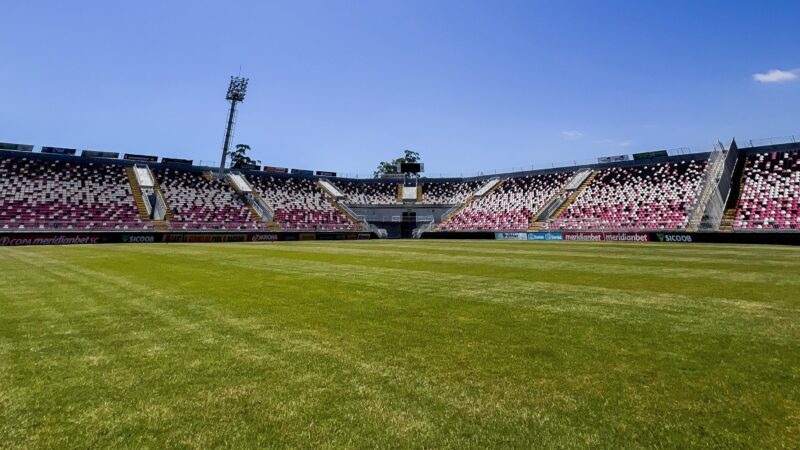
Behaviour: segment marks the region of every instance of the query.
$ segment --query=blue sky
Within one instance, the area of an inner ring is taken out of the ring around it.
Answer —
[[[800,28],[800,1],[670,1],[376,1],[135,1],[29,1],[3,3],[0,33],[0,141],[118,151],[219,161],[227,108],[224,96],[229,76],[240,71],[251,79],[248,96],[241,108],[234,143],[248,143],[263,164],[369,174],[380,160],[394,158],[406,147],[420,152],[430,174],[453,174],[591,159],[599,156],[678,147],[708,148],[717,140],[800,134]]]

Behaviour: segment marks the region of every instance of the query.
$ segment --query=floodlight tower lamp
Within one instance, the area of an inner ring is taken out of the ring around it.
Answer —
[[[231,76],[231,78],[226,96],[226,100],[230,101],[230,107],[221,161],[219,171],[219,176],[224,177],[225,166],[232,136],[234,123],[236,114],[236,107],[237,103],[244,101],[249,81],[248,78]]]

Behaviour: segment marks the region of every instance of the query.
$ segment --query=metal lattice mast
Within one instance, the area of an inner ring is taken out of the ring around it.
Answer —
[[[230,146],[230,142],[233,134],[233,129],[236,116],[236,105],[244,100],[249,79],[241,77],[233,77],[232,75],[227,93],[226,98],[230,103],[230,108],[228,118],[219,171],[220,178],[224,175],[225,167]]]

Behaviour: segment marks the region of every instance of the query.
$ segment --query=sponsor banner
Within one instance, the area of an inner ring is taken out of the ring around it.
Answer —
[[[563,240],[568,241],[602,241],[603,237],[602,233],[574,232],[563,232]]]
[[[158,161],[158,157],[154,156],[134,154],[127,154],[126,152],[123,159],[127,160],[145,162],[152,162],[154,163]]]
[[[668,153],[667,150],[660,150],[658,151],[654,151],[638,153],[633,153],[633,159],[636,160],[649,159],[661,157],[668,157]]]
[[[250,235],[250,242],[276,242],[281,240],[281,235],[274,233],[255,233]]]
[[[161,241],[157,239],[156,235],[152,234],[141,234],[131,235],[123,234],[121,241],[124,243],[153,243]]]
[[[627,161],[631,158],[627,155],[614,155],[616,156],[612,156],[600,157],[598,159],[598,163],[607,163],[616,162]]]
[[[302,241],[311,241],[316,240],[316,236],[315,233],[299,233],[299,240]]]
[[[360,240],[370,240],[371,238],[371,234],[369,233],[360,233],[357,235],[357,239]]]
[[[33,145],[18,144],[8,143],[0,143],[0,150],[7,150],[27,152],[33,152]]]
[[[516,240],[523,241],[527,240],[527,233],[521,232],[495,232],[495,240]]]
[[[651,233],[651,240],[655,242],[662,242],[685,243],[689,243],[694,242],[692,236],[692,235],[684,233],[664,233],[661,232],[657,233]]]
[[[100,151],[86,150],[82,150],[81,156],[84,157],[105,158],[112,159],[116,159],[120,156],[118,152],[108,152]]]
[[[42,147],[41,153],[47,154],[68,155],[75,155],[77,151],[76,149],[72,148],[48,147]]]
[[[235,169],[244,170],[259,170],[260,165],[249,163],[241,163],[234,167]]]
[[[628,242],[649,242],[649,233],[625,232],[563,232],[563,240],[570,241],[589,241]]]
[[[116,239],[110,236],[99,234],[62,234],[58,233],[24,234],[11,234],[0,236],[0,247],[11,246],[46,245],[65,245],[88,244],[95,244],[113,242],[119,242],[120,236],[116,236]]]
[[[319,176],[333,177],[337,177],[337,173],[336,172],[324,171],[318,171],[320,170],[316,171],[316,175]]]
[[[193,160],[191,160],[175,158],[162,157],[162,158],[161,162],[167,164],[180,164],[191,165],[193,164]]]
[[[296,169],[292,168],[291,171],[292,174],[307,175],[313,175],[313,171],[312,170]]]
[[[531,241],[559,241],[564,239],[562,232],[531,232],[527,234],[527,239]]]
[[[649,242],[649,233],[633,233],[623,232],[617,233],[611,232],[613,233],[604,233],[604,241],[621,242]]]
[[[289,169],[287,168],[280,167],[264,166],[263,171],[267,173],[282,173],[284,174],[289,173]]]

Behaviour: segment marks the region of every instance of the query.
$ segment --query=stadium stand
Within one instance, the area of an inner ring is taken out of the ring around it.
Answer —
[[[604,169],[597,174],[591,182],[550,225],[555,228],[571,230],[588,230],[597,229],[620,230],[652,230],[667,229],[671,230],[684,229],[701,186],[707,161],[690,160],[629,167],[613,167]]]
[[[397,203],[397,183],[383,182],[371,182],[367,183],[347,181],[338,181],[333,184],[345,195],[347,203],[358,205],[385,205]]]
[[[353,231],[361,229],[329,201],[314,180],[306,178],[294,178],[257,175],[250,175],[246,178],[273,211],[275,215],[274,219],[283,230],[314,231]]]
[[[0,157],[0,228],[7,230],[16,229],[36,230],[43,229],[76,230],[81,229],[100,230],[150,229],[152,224],[140,218],[132,193],[125,168],[114,164],[99,164],[74,160],[62,160]]]
[[[369,217],[391,218],[391,223],[405,221],[399,210],[416,212],[415,228],[432,217],[427,230],[452,231],[629,230],[662,230],[693,231],[691,219],[707,209],[695,207],[703,187],[711,187],[705,154],[664,159],[643,163],[581,168],[580,177],[570,170],[467,181],[459,179],[421,179],[419,187],[409,187],[411,200],[401,207],[398,181],[319,179],[307,176],[253,173],[244,176],[253,189],[235,189],[235,172],[228,181],[221,181],[197,167],[153,164],[149,204],[145,204],[137,179],[137,169],[131,162],[72,156],[0,151],[0,230],[13,231],[93,230],[102,231],[146,230],[160,231],[177,230],[352,231],[375,230]],[[723,214],[714,220],[719,231],[800,231],[800,151],[795,143],[749,150],[737,159],[734,172],[726,175],[732,185]],[[152,198],[159,202],[156,210]]]
[[[733,225],[734,230],[796,230],[800,228],[800,152],[796,151],[753,154],[746,157],[742,187]]]
[[[168,168],[154,170],[155,177],[159,181],[161,191],[173,214],[173,218],[169,222],[170,229],[187,230],[234,230],[257,229],[258,225],[245,204],[227,183],[214,179],[210,175],[194,171],[181,171]]]
[[[450,205],[461,204],[465,202],[475,190],[481,186],[482,182],[476,181],[468,182],[425,182],[422,187],[423,191],[423,204],[435,204]]]
[[[509,178],[498,184],[496,188],[480,198],[476,199],[452,215],[438,228],[443,231],[466,231],[489,230],[523,231],[528,229],[532,215],[536,211],[571,178],[573,172],[555,172],[544,174]]]

